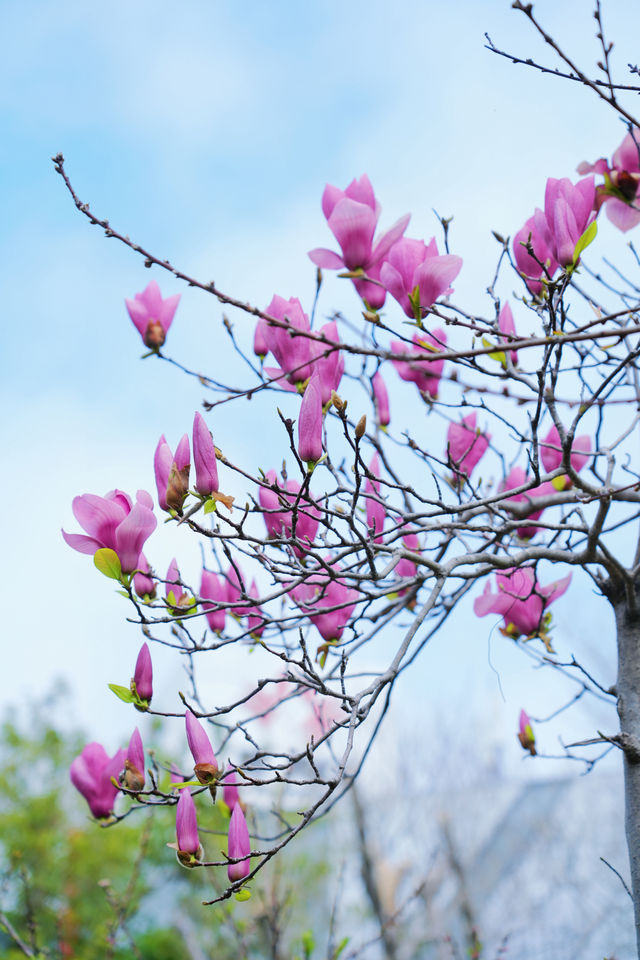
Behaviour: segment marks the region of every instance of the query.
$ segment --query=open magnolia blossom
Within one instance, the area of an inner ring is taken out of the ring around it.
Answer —
[[[308,335],[311,331],[308,315],[304,312],[300,301],[296,298],[285,299],[275,294],[265,311],[267,315],[281,322],[279,326],[265,321],[259,322],[260,333],[268,352],[273,354],[282,369],[270,371],[275,378],[286,376],[286,381],[294,387],[307,381],[313,374],[313,363],[319,351],[319,345]]]
[[[112,490],[102,497],[88,493],[73,499],[72,508],[75,517],[88,535],[61,533],[69,546],[82,553],[95,555],[98,550],[111,549],[117,556],[123,573],[129,574],[137,569],[143,545],[156,528],[157,521],[153,513],[153,500],[145,490],[138,490],[136,503],[132,504],[131,498],[121,490]]]
[[[291,539],[295,530],[295,541],[293,549],[297,556],[302,557],[307,549],[314,541],[319,527],[320,513],[317,505],[301,493],[301,486],[298,481],[291,479],[286,481],[286,491],[279,485],[275,470],[268,470],[264,477],[270,486],[260,485],[258,495],[264,521],[269,537],[276,539],[281,537]]]
[[[405,354],[405,359],[399,360],[394,358],[392,362],[398,374],[403,380],[415,383],[422,394],[435,400],[438,395],[438,386],[444,369],[445,361],[434,356],[446,348],[447,340],[446,334],[439,328],[430,333],[416,333],[413,337],[413,347],[401,341],[392,341],[390,345],[395,354]]]
[[[410,220],[409,214],[400,218],[391,229],[374,241],[374,236],[380,212],[380,207],[375,197],[372,186],[366,174],[354,179],[344,191],[330,185],[326,186],[322,199],[322,209],[328,224],[341,248],[341,255],[327,249],[317,248],[308,253],[313,263],[324,269],[337,270],[344,269],[355,274],[354,283],[359,294],[372,309],[380,309],[385,301],[386,293],[383,285],[379,282],[382,263],[393,246],[401,237]]]
[[[557,488],[550,482],[545,482],[528,490],[512,495],[509,500],[516,503],[527,503],[538,497],[552,495]],[[530,479],[522,467],[515,466],[500,484],[499,489],[504,492],[525,486],[529,483]],[[539,526],[523,524],[517,528],[517,533],[520,538],[528,540],[535,536],[540,530]],[[543,509],[533,510],[527,514],[527,519],[534,521],[539,520],[545,510]]]
[[[477,416],[475,412],[463,418],[460,423],[452,422],[449,427],[447,437],[447,447],[448,457],[454,471],[454,478],[457,483],[468,478],[488,448],[491,436],[476,429]]]
[[[638,202],[638,189],[640,182],[640,161],[639,156],[640,130],[636,127],[625,136],[614,153],[610,165],[603,157],[592,164],[583,161],[577,168],[579,174],[583,175],[593,173],[603,175],[604,181],[596,187],[596,207],[605,206],[607,217],[620,230],[626,232],[640,223],[640,206]]]
[[[549,472],[559,469],[563,463],[563,452],[561,439],[557,428],[554,424],[540,445],[540,455],[544,468]],[[577,473],[581,470],[589,460],[592,450],[592,442],[590,436],[585,434],[577,437],[573,440],[569,461],[572,469]],[[573,484],[569,476],[562,476],[554,479],[552,483],[555,488],[561,490],[566,489]]]
[[[70,769],[70,780],[86,800],[93,816],[97,819],[109,818],[112,814],[116,798],[119,791],[113,780],[118,778],[124,764],[126,753],[125,749],[120,749],[110,758],[101,744],[93,742],[84,747],[80,755],[73,760]]]
[[[462,268],[462,259],[458,256],[446,254],[440,256],[435,237],[427,245],[421,240],[402,238],[393,245],[382,264],[380,271],[380,278],[385,287],[400,304],[406,315],[413,319],[421,319],[429,308],[444,294],[452,292],[450,285]]]
[[[172,323],[180,298],[179,294],[163,299],[157,282],[153,279],[142,293],[136,293],[133,300],[126,299],[125,303],[131,319],[147,347],[156,352],[164,344],[168,331]]]
[[[329,573],[318,572],[292,589],[291,594],[296,603],[316,627],[323,638],[330,643],[338,642],[341,638],[344,630],[352,615],[359,596],[358,592],[348,587],[340,577],[340,572],[329,559],[326,564]]]
[[[503,615],[505,633],[517,639],[519,636],[532,637],[538,636],[548,644],[547,634],[548,622],[543,614],[548,606],[565,593],[571,581],[571,574],[544,586],[538,582],[533,568],[529,566],[522,568],[509,570],[496,574],[497,593],[492,593],[488,581],[481,596],[474,600],[474,612],[481,617],[491,613]]]

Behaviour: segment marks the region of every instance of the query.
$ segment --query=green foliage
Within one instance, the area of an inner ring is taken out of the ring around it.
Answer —
[[[108,684],[109,689],[121,700],[126,703],[135,703],[139,698],[129,688],[115,684]]]
[[[588,246],[593,242],[597,234],[597,223],[594,219],[586,229],[579,239],[574,250],[573,257],[573,266],[577,264],[579,258],[586,248]]]
[[[122,570],[120,560],[116,552],[109,548],[101,548],[96,551],[93,559],[96,567],[102,574],[108,578],[121,581],[122,577]]]
[[[29,924],[34,923],[37,946],[55,956],[72,956],[90,960],[106,957],[118,938],[117,903],[124,919],[134,914],[147,887],[146,876],[149,865],[160,862],[160,833],[171,836],[170,811],[161,809],[152,829],[142,830],[143,811],[114,828],[104,829],[86,817],[86,808],[69,783],[68,771],[71,760],[83,746],[78,740],[66,741],[52,729],[42,725],[34,738],[26,738],[12,724],[5,724],[0,734],[0,751],[4,765],[0,777],[0,837],[5,868],[1,896],[2,906],[16,930],[29,943]],[[137,861],[142,850],[144,854],[144,870]],[[4,934],[0,933],[0,946],[7,946]],[[127,956],[117,950],[112,956]]]

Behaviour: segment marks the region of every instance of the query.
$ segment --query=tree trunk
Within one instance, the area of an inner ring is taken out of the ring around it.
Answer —
[[[638,956],[640,957],[640,611],[629,611],[626,599],[619,599],[614,605],[617,628],[618,658],[617,705],[620,722],[620,742],[624,758],[625,798],[625,819],[635,917]]]

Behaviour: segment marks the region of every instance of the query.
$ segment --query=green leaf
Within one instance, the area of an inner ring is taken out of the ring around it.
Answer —
[[[248,888],[243,888],[236,893],[235,896],[236,901],[241,902],[248,901],[251,897],[251,892]]]
[[[596,237],[597,231],[597,223],[595,219],[586,229],[579,239],[574,250],[572,262],[574,266],[576,265],[580,256],[586,247],[590,245]]]
[[[109,548],[101,548],[96,551],[93,558],[95,567],[105,576],[115,580],[120,581],[122,577],[122,569],[120,560],[115,551]]]
[[[420,302],[420,290],[418,285],[416,285],[408,296],[409,301],[413,311],[417,323],[420,323],[422,318],[422,314]]]
[[[340,942],[337,946],[333,954],[332,960],[337,960],[350,941],[350,937],[346,936]]]
[[[129,598],[129,594],[124,590],[117,590],[116,593],[126,598],[127,599]]]
[[[208,514],[216,512],[216,501],[213,499],[209,499],[205,501],[204,508],[204,514]]]
[[[109,689],[121,700],[126,703],[134,703],[137,699],[136,695],[128,688],[126,687],[114,684],[108,684]]]
[[[497,351],[487,354],[490,358],[497,361],[504,367],[506,367],[506,357],[504,352],[500,350],[495,350]],[[494,346],[493,342],[484,337],[483,336],[481,342],[484,347],[492,347]]]
[[[305,960],[309,960],[311,957],[315,948],[315,940],[312,931],[308,930],[302,933],[302,945],[304,952]]]

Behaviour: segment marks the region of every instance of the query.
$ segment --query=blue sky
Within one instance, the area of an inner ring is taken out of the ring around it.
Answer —
[[[275,291],[310,303],[316,275],[305,251],[331,241],[319,206],[325,182],[342,186],[367,171],[383,206],[382,226],[412,210],[411,236],[432,237],[438,227],[432,211],[455,216],[452,248],[466,259],[455,295],[480,312],[490,308],[485,292],[496,251],[490,228],[513,234],[542,200],[546,176],[575,176],[576,163],[612,153],[624,134],[620,123],[582,89],[513,65],[483,49],[483,32],[514,53],[554,61],[509,2],[387,2],[319,3],[189,2],[180,6],[166,2],[113,2],[88,9],[85,2],[9,2],[0,11],[0,29],[7,40],[0,68],[0,103],[4,133],[0,156],[3,221],[0,254],[4,310],[1,384],[7,466],[3,472],[6,550],[3,557],[3,581],[20,606],[9,613],[2,695],[4,704],[40,695],[57,675],[66,677],[72,692],[69,708],[96,739],[130,730],[131,716],[106,692],[106,681],[128,682],[138,646],[137,630],[123,622],[123,604],[86,558],[66,548],[59,528],[76,529],[69,506],[76,493],[153,487],[152,456],[161,432],[173,445],[190,424],[202,398],[202,388],[153,359],[140,363],[141,345],[122,302],[155,278],[164,292],[183,296],[170,337],[171,355],[214,376],[230,368],[219,303],[155,270],[147,271],[133,253],[105,238],[76,212],[48,158],[60,150],[80,197],[125,233],[204,280],[214,279],[222,290],[265,306]],[[487,697],[507,727],[538,679],[485,622],[462,613],[422,660],[424,675],[407,688],[437,704],[466,702],[473,687],[480,712]],[[612,682],[613,672],[608,613],[583,581],[580,607],[567,595],[554,609],[559,631]],[[583,63],[597,59],[590,2],[539,0],[535,12]],[[258,446],[267,458],[276,435],[229,408],[211,424],[217,444],[240,460]],[[635,57],[634,3],[620,1],[605,11],[620,70]],[[358,302],[348,286],[328,278],[321,309],[341,308],[358,318]],[[171,697],[181,670],[165,651],[154,651],[160,683]],[[177,543],[163,530],[155,554],[159,571],[168,564]],[[506,684],[504,712],[493,672],[487,666],[489,647]],[[243,315],[234,319],[240,339],[249,344],[253,325]],[[451,644],[465,651],[451,666]]]

